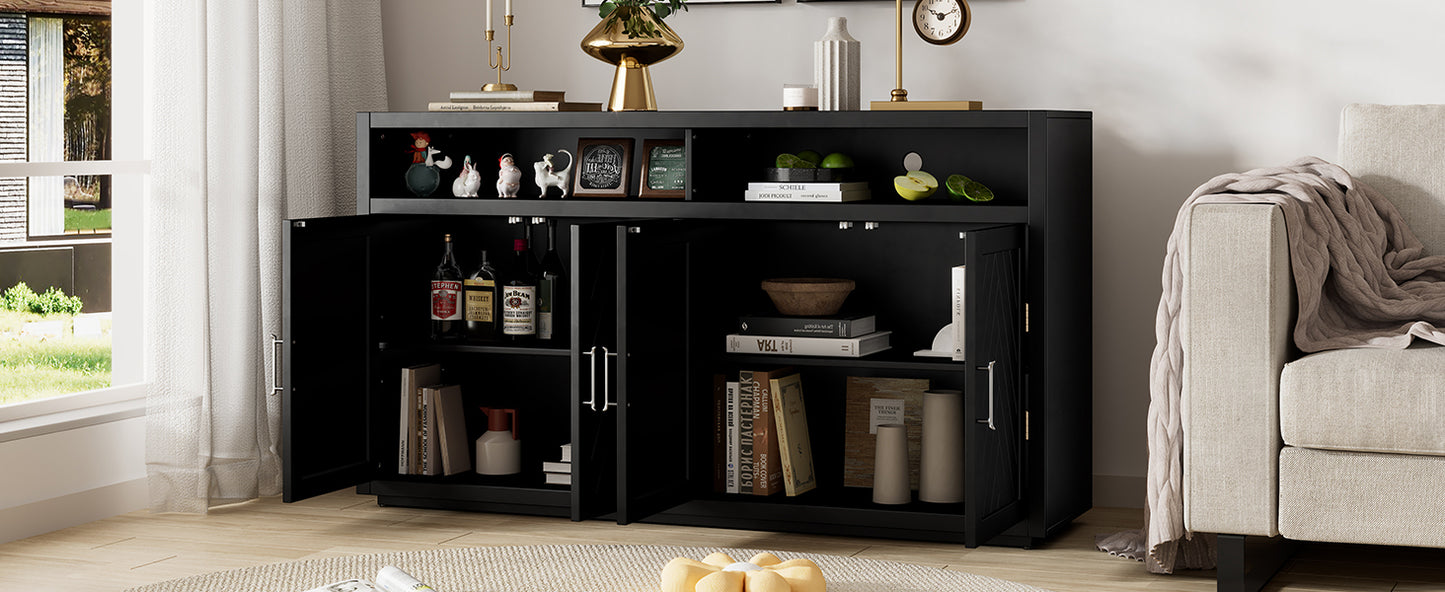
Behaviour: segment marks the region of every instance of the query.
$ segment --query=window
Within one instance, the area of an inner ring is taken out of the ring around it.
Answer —
[[[140,383],[143,375],[141,351],[142,203],[148,165],[144,153],[143,0],[0,0],[0,421],[27,414],[21,408],[46,397],[51,402],[33,407],[50,410],[137,396],[138,388],[116,388]]]

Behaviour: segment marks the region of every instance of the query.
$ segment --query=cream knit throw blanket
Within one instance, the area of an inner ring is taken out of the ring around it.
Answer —
[[[1195,203],[1248,202],[1277,204],[1283,210],[1293,274],[1298,295],[1298,319],[1294,332],[1295,343],[1304,353],[1348,347],[1405,348],[1417,337],[1445,345],[1445,301],[1445,256],[1423,256],[1421,244],[1388,200],[1338,166],[1310,156],[1281,167],[1218,176],[1197,189],[1180,209],[1167,245],[1162,275],[1162,294],[1156,317],[1156,345],[1150,366],[1150,405],[1147,418],[1148,454],[1146,528],[1098,537],[1099,549],[1141,560],[1147,550],[1149,572],[1170,573],[1176,568],[1207,569],[1214,566],[1213,537],[1193,536],[1184,529],[1182,478],[1183,423],[1181,414],[1183,344],[1180,337],[1179,314],[1187,268],[1187,219]],[[1416,220],[1417,224],[1442,224],[1445,220]]]

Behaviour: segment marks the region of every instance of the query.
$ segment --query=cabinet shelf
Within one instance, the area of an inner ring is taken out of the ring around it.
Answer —
[[[1026,223],[1027,207],[1016,205],[964,203],[917,204],[874,202],[825,203],[821,204],[791,203],[668,201],[631,199],[607,200],[563,199],[491,199],[401,198],[373,198],[369,204],[371,214],[399,214],[605,218],[700,218],[742,220],[755,219],[809,221],[896,222],[932,222],[941,219],[958,219],[978,223]]]
[[[803,367],[844,367],[902,371],[922,371],[926,372],[962,370],[967,363],[946,358],[917,357],[912,355],[912,350],[905,352],[896,348],[861,357],[794,356],[728,353],[723,355],[726,361],[737,364],[764,367],[789,365]]]
[[[571,350],[565,347],[514,345],[504,345],[431,343],[413,346],[402,345],[385,342],[379,342],[378,351],[412,351],[430,353],[463,353],[503,355],[568,357]]]

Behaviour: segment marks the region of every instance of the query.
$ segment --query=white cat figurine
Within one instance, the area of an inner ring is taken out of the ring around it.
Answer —
[[[571,153],[564,149],[560,149],[557,151],[568,155],[569,161],[568,166],[560,171],[556,171],[552,162],[553,154],[545,154],[542,161],[534,163],[535,175],[535,181],[541,192],[539,197],[545,198],[549,187],[555,186],[561,190],[561,197],[565,198],[567,194],[572,166],[574,159]]]

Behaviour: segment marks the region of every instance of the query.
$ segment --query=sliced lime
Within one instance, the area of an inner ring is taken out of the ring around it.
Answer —
[[[965,198],[972,201],[981,202],[986,202],[994,199],[994,194],[991,189],[979,182],[962,175],[956,174],[949,176],[946,180],[946,186],[948,190],[956,198]]]
[[[779,155],[776,159],[775,168],[816,168],[814,164],[798,157],[792,154],[785,153]]]

